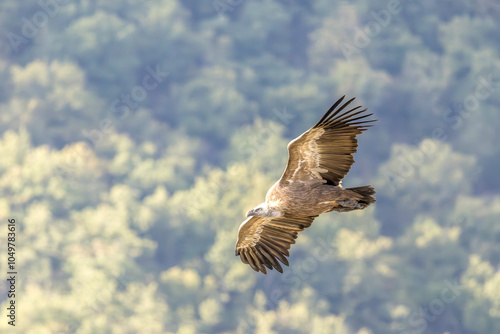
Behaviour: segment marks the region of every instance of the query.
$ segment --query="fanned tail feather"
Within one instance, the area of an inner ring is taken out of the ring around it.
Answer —
[[[377,201],[376,200],[374,196],[373,196],[376,192],[374,188],[372,186],[368,185],[369,186],[364,186],[351,188],[347,188],[347,190],[350,190],[362,196],[362,198],[357,201],[360,205],[364,208]]]

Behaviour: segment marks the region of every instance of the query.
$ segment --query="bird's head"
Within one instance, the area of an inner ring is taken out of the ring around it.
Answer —
[[[267,203],[264,202],[253,209],[247,212],[246,215],[247,217],[251,216],[268,217],[277,217],[281,216],[281,212],[277,210],[270,208]]]

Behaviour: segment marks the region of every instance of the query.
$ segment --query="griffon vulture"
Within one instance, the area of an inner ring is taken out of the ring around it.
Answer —
[[[353,155],[357,150],[356,136],[366,130],[374,120],[366,120],[371,114],[364,113],[367,109],[360,110],[360,106],[344,111],[354,98],[341,105],[345,96],[337,101],[313,127],[288,144],[288,163],[282,176],[268,191],[264,202],[248,212],[247,218],[239,227],[235,253],[245,263],[250,265],[253,270],[267,274],[266,266],[270,270],[274,268],[282,274],[283,270],[278,260],[288,266],[289,248],[295,241],[299,232],[310,226],[314,219],[322,213],[333,211],[344,212],[365,208],[375,201],[375,189],[370,186],[343,188],[341,182],[354,162]]]

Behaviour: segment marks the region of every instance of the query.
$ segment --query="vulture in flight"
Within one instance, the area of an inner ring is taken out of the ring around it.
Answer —
[[[284,272],[279,262],[288,265],[289,248],[295,241],[299,232],[310,226],[315,218],[323,213],[333,211],[342,212],[363,209],[375,202],[375,189],[369,185],[352,188],[343,188],[340,183],[354,162],[353,155],[357,150],[356,136],[366,130],[374,120],[366,119],[373,114],[367,114],[365,109],[360,110],[361,105],[345,111],[354,99],[353,98],[342,104],[345,96],[337,101],[314,126],[288,144],[288,163],[282,176],[268,191],[264,202],[248,212],[247,218],[239,227],[235,253],[245,264],[249,264],[253,270],[267,274],[266,268]]]

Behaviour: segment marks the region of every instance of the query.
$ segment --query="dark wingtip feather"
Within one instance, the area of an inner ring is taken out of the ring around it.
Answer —
[[[356,97],[354,97],[350,99],[337,109],[336,108],[338,107],[345,97],[345,95],[336,102],[334,104],[323,116],[313,127],[314,128],[315,128],[324,124],[329,123],[334,120],[335,120],[335,116],[337,115],[356,99]],[[349,113],[349,112],[358,108],[360,107],[355,107],[357,108],[352,109],[344,114],[344,115]]]
[[[343,100],[345,97],[345,95],[344,95],[333,104],[323,116],[313,127],[313,128],[316,127],[324,121],[334,110]]]
[[[374,114],[372,113],[365,113],[367,109],[358,110],[361,106],[356,107],[344,112],[339,115],[340,111],[353,99],[351,99],[333,114],[328,117],[318,126],[325,129],[342,128],[348,128],[357,129],[361,131],[365,131],[364,127],[368,127],[367,123],[378,121],[375,119],[366,119]]]

